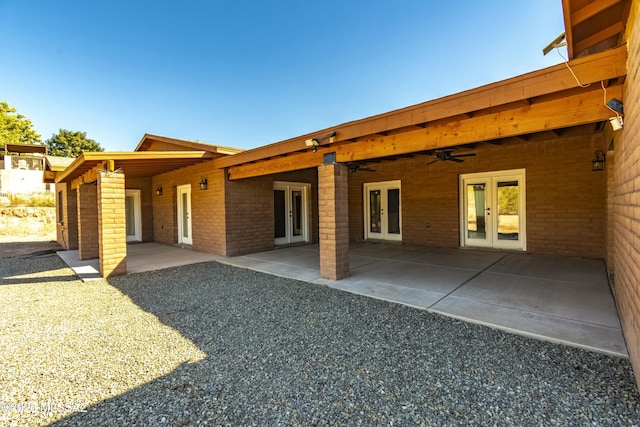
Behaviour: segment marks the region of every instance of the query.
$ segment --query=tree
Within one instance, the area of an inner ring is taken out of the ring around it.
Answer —
[[[100,144],[94,140],[87,138],[85,132],[71,131],[64,129],[60,129],[58,134],[55,134],[45,142],[48,147],[48,154],[54,156],[68,157],[73,158],[78,157],[81,153],[86,151],[89,152],[104,151]]]
[[[31,121],[21,114],[17,113],[15,108],[10,107],[8,103],[4,101],[0,101],[0,147],[7,143],[12,144],[32,144],[41,143],[41,136],[33,129],[33,125]]]

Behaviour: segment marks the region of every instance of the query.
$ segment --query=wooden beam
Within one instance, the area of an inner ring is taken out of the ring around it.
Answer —
[[[370,137],[351,143],[346,142],[323,148],[322,152],[293,154],[289,157],[230,167],[229,176],[232,180],[316,167],[322,163],[322,153],[335,150],[337,161],[343,163],[395,156],[453,146],[526,135],[532,133],[597,122],[606,119],[611,113],[603,104],[601,88],[592,88],[571,95],[536,103],[530,106],[516,108],[464,120],[458,120],[384,137]],[[607,93],[613,97],[622,97],[622,84],[608,88]]]
[[[581,52],[596,44],[601,42],[611,37],[618,35],[624,31],[624,24],[621,22],[616,22],[616,23],[586,38],[576,42],[574,47],[574,51],[576,54]]]
[[[72,180],[71,185],[71,189],[77,189],[80,185],[84,184],[88,184],[97,181],[98,177],[98,170],[103,169],[102,165],[94,168],[86,172],[82,175]]]
[[[588,4],[582,8],[572,13],[571,14],[571,24],[575,26],[581,23],[603,11],[621,2],[621,0],[597,0],[599,1],[594,1]]]
[[[291,171],[317,167],[323,163],[323,154],[333,151],[325,147],[318,147],[317,152],[310,152],[292,154],[286,157],[280,157],[254,163],[248,163],[241,166],[236,166],[228,168],[228,179],[232,180],[266,175],[282,171]]]
[[[214,160],[214,167],[221,169],[300,150],[305,148],[304,140],[336,130],[335,144],[374,134],[448,118],[452,116],[469,114],[476,116],[475,112],[496,106],[524,100],[530,100],[542,96],[577,87],[577,82],[563,63],[551,67],[453,95],[356,121],[350,122],[310,134],[283,141]],[[571,61],[570,65],[583,84],[593,83],[626,75],[627,46],[621,47]]]

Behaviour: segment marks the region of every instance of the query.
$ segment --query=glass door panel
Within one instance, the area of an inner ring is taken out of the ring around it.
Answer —
[[[517,180],[515,181],[497,181],[497,211],[498,231],[497,238],[500,240],[519,240],[520,219],[519,210],[519,184]]]
[[[140,190],[128,189],[125,192],[125,221],[126,241],[142,241],[141,229],[142,227],[141,220],[141,215]]]
[[[477,183],[475,184],[467,184],[467,237],[477,239],[486,239],[487,233],[487,227],[485,212],[487,212],[486,201],[486,183]]]
[[[276,239],[286,237],[286,224],[287,220],[286,215],[285,190],[274,190],[274,223],[275,237]]]
[[[300,236],[303,234],[302,219],[302,210],[303,212],[302,199],[303,199],[301,190],[292,190],[291,195],[292,233],[293,236]]]
[[[388,211],[387,220],[387,229],[388,233],[393,234],[400,234],[400,189],[389,189],[387,193],[387,213]]]
[[[381,190],[373,190],[369,191],[370,223],[370,227],[369,229],[370,233],[381,233],[381,217],[382,213],[381,202]]]
[[[126,229],[126,233],[128,239],[131,236],[135,236],[135,216],[134,197],[127,195],[125,198],[125,209]]]

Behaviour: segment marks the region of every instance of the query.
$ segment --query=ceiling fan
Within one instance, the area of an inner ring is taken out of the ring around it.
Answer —
[[[451,161],[455,162],[460,163],[464,161],[461,157],[472,157],[477,155],[474,153],[470,153],[454,155],[453,153],[454,149],[441,149],[435,151],[435,159],[426,164],[429,165],[438,161]]]
[[[363,167],[361,164],[357,163],[349,162],[351,163],[346,163],[346,165],[352,173],[354,173],[358,171],[362,171],[375,172],[375,170],[367,167]]]

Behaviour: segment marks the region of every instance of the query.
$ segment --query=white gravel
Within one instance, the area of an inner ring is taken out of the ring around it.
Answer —
[[[79,282],[54,254],[44,253],[0,258],[0,425],[108,425],[472,425],[639,425],[640,399],[628,361],[513,335],[416,310],[407,307],[212,262],[116,278],[109,281]]]

